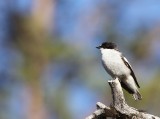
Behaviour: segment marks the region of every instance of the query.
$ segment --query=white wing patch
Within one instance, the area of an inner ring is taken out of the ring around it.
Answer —
[[[125,61],[125,63],[126,61],[131,68],[132,68],[127,59],[123,56],[123,58]]]
[[[128,61],[124,56],[121,56],[123,61],[124,61],[125,65],[129,68],[131,72],[131,76],[132,76],[135,82],[139,89],[140,87],[134,73],[131,66]]]

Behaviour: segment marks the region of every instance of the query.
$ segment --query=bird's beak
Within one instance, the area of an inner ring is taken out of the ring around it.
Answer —
[[[95,47],[98,49],[99,49],[102,47],[100,46]]]

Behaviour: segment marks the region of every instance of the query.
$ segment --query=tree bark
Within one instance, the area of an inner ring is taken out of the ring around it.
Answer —
[[[160,119],[159,117],[149,114],[145,112],[141,112],[137,109],[129,106],[128,105],[125,100],[122,88],[120,83],[117,77],[116,79],[108,81],[109,85],[110,85],[113,99],[113,104],[110,106],[109,107],[104,105],[103,103],[99,102],[97,102],[97,110],[90,115],[91,116],[86,117],[86,119],[107,119],[105,118],[110,117],[116,119]]]

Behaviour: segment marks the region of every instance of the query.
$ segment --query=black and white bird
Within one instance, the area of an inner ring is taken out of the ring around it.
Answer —
[[[101,46],[95,47],[99,49],[100,49],[102,56],[102,62],[103,66],[108,73],[113,78],[117,78],[119,79],[121,84],[123,88],[129,92],[131,94],[132,94],[135,100],[141,100],[142,98],[138,90],[140,87],[138,83],[134,73],[131,66],[128,61],[117,48],[116,44],[111,42],[105,42],[100,45]]]

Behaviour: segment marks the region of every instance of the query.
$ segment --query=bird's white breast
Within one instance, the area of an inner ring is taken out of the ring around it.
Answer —
[[[113,49],[101,49],[102,57],[102,62],[104,67],[108,73],[112,76],[118,75],[116,76],[125,75],[129,75],[130,73],[130,69],[126,66],[121,58],[121,54],[120,52]]]

